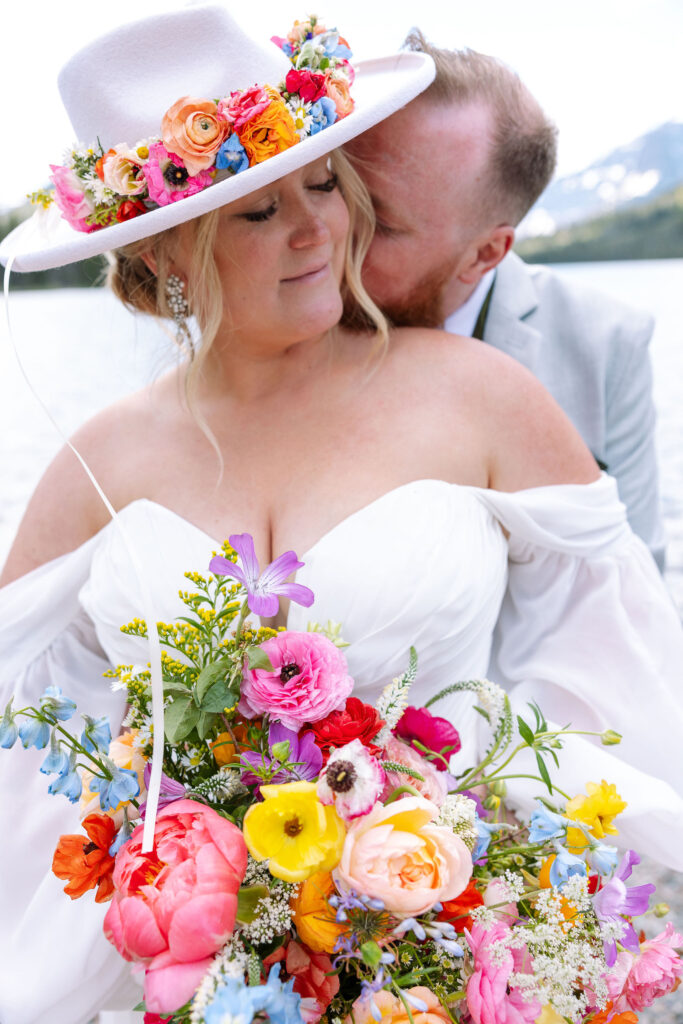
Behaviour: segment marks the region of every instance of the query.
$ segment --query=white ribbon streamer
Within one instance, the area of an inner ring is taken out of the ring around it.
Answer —
[[[33,396],[61,438],[77,458],[111,517],[131,560],[141,594],[142,608],[147,624],[151,677],[152,699],[153,748],[152,769],[148,789],[142,848],[143,853],[151,851],[154,846],[154,834],[160,791],[164,742],[164,723],[163,690],[160,641],[157,626],[158,619],[152,597],[135,546],[126,531],[119,516],[81,454],[67,437],[31,384],[20,357],[12,331],[9,304],[9,280],[15,256],[9,258],[5,269],[4,286],[5,311],[9,341],[21,374]]]

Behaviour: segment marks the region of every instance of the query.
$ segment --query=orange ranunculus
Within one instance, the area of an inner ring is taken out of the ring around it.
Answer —
[[[238,723],[232,726],[232,738],[229,732],[221,732],[214,740],[209,743],[217,764],[221,766],[232,763],[239,763],[242,745],[248,750],[247,741],[249,728],[254,726],[256,722]],[[236,747],[233,736],[238,745]]]
[[[278,92],[270,86],[266,86],[266,91],[272,96],[272,102],[262,111],[237,130],[239,138],[246,151],[250,164],[260,163],[298,143],[299,139],[292,115]]]
[[[230,130],[229,123],[217,116],[217,105],[214,101],[185,96],[172,105],[162,118],[161,129],[162,142],[168,151],[173,153],[183,161],[190,176],[194,176],[212,166],[217,152]]]
[[[326,75],[326,85],[328,97],[334,102],[338,117],[340,119],[345,117],[353,111],[354,107],[354,101],[350,94],[350,88],[348,79],[344,76],[334,77],[334,73],[328,72]]]
[[[108,815],[89,814],[82,823],[88,835],[65,835],[61,836],[53,857],[52,869],[57,878],[69,880],[63,891],[73,899],[78,898],[90,889],[97,887],[96,902],[104,902],[110,899],[114,890],[112,877],[115,861],[108,851],[115,838],[116,825]]]
[[[327,903],[327,898],[337,891],[330,872],[317,872],[302,883],[296,896],[292,902],[292,916],[300,938],[312,951],[332,953],[338,936],[346,930],[344,925],[336,922],[334,913]]]
[[[116,151],[111,147],[107,152],[102,155],[95,163],[95,171],[100,180],[104,181],[104,165],[111,155],[116,155]]]
[[[475,879],[471,879],[462,893],[453,899],[444,901],[442,905],[442,909],[437,915],[438,920],[450,922],[457,932],[463,932],[465,928],[471,930],[474,922],[468,912],[485,903],[477,887]]]
[[[612,1011],[612,1003],[608,1003],[604,1010],[591,1019],[591,1024],[606,1024],[609,1018],[610,1024],[637,1024],[639,1019],[636,1013],[629,1011],[625,1011],[618,1013],[611,1017],[610,1014]]]

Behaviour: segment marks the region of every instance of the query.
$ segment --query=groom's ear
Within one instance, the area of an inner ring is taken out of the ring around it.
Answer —
[[[515,234],[514,227],[505,223],[493,229],[485,235],[474,239],[463,260],[457,276],[463,283],[473,285],[477,283],[485,273],[498,265],[513,245]]]

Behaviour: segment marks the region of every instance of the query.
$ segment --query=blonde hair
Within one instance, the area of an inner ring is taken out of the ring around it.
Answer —
[[[436,78],[418,99],[440,106],[482,101],[488,105],[493,115],[493,128],[487,178],[484,190],[487,196],[486,207],[494,217],[501,216],[514,226],[519,222],[547,186],[554,172],[557,156],[557,129],[515,72],[496,58],[470,49],[456,50],[441,49],[429,43],[417,28],[408,35],[403,45],[410,50],[427,53],[433,58],[436,68]]]
[[[214,257],[214,252],[220,208],[199,217],[193,221],[131,244],[108,254],[109,266],[107,282],[116,296],[131,310],[171,319],[166,288],[179,231],[192,231],[191,244],[192,257],[186,299],[200,330],[199,344],[190,351],[185,378],[185,390],[189,405],[200,425],[194,401],[201,370],[225,316],[231,313],[224,308],[221,283]],[[371,200],[364,184],[345,156],[338,150],[330,154],[331,168],[336,175],[349,212],[349,228],[345,256],[345,269],[342,293],[344,304],[343,322],[352,329],[371,330],[374,343],[369,354],[373,356],[385,350],[388,340],[388,325],[384,316],[366,292],[361,279],[362,264],[373,236],[375,221]],[[150,258],[157,271],[152,271],[145,260]]]

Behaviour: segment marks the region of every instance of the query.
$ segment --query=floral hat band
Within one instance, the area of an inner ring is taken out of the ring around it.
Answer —
[[[273,157],[349,115],[355,106],[349,90],[354,79],[350,47],[336,30],[327,30],[313,15],[302,22],[296,21],[286,38],[272,37],[292,65],[278,85],[257,85],[214,99],[181,96],[162,116],[159,135],[129,143],[120,142],[105,151],[101,144],[74,147],[64,165],[50,165],[53,190],[32,193],[31,200],[44,206],[54,202],[73,229],[89,233],[189,197],[222,180]]]
[[[247,34],[224,7],[213,4],[178,9],[124,25],[91,43],[72,57],[59,75],[59,87],[78,142],[59,164],[51,164],[50,187],[31,194],[38,211],[0,242],[0,261],[19,271],[38,271],[83,259],[140,240],[227,204],[315,160],[386,118],[423,91],[434,78],[433,61],[422,53],[405,52],[351,65],[352,53],[345,39],[312,16],[296,22],[286,37],[259,43]]]

